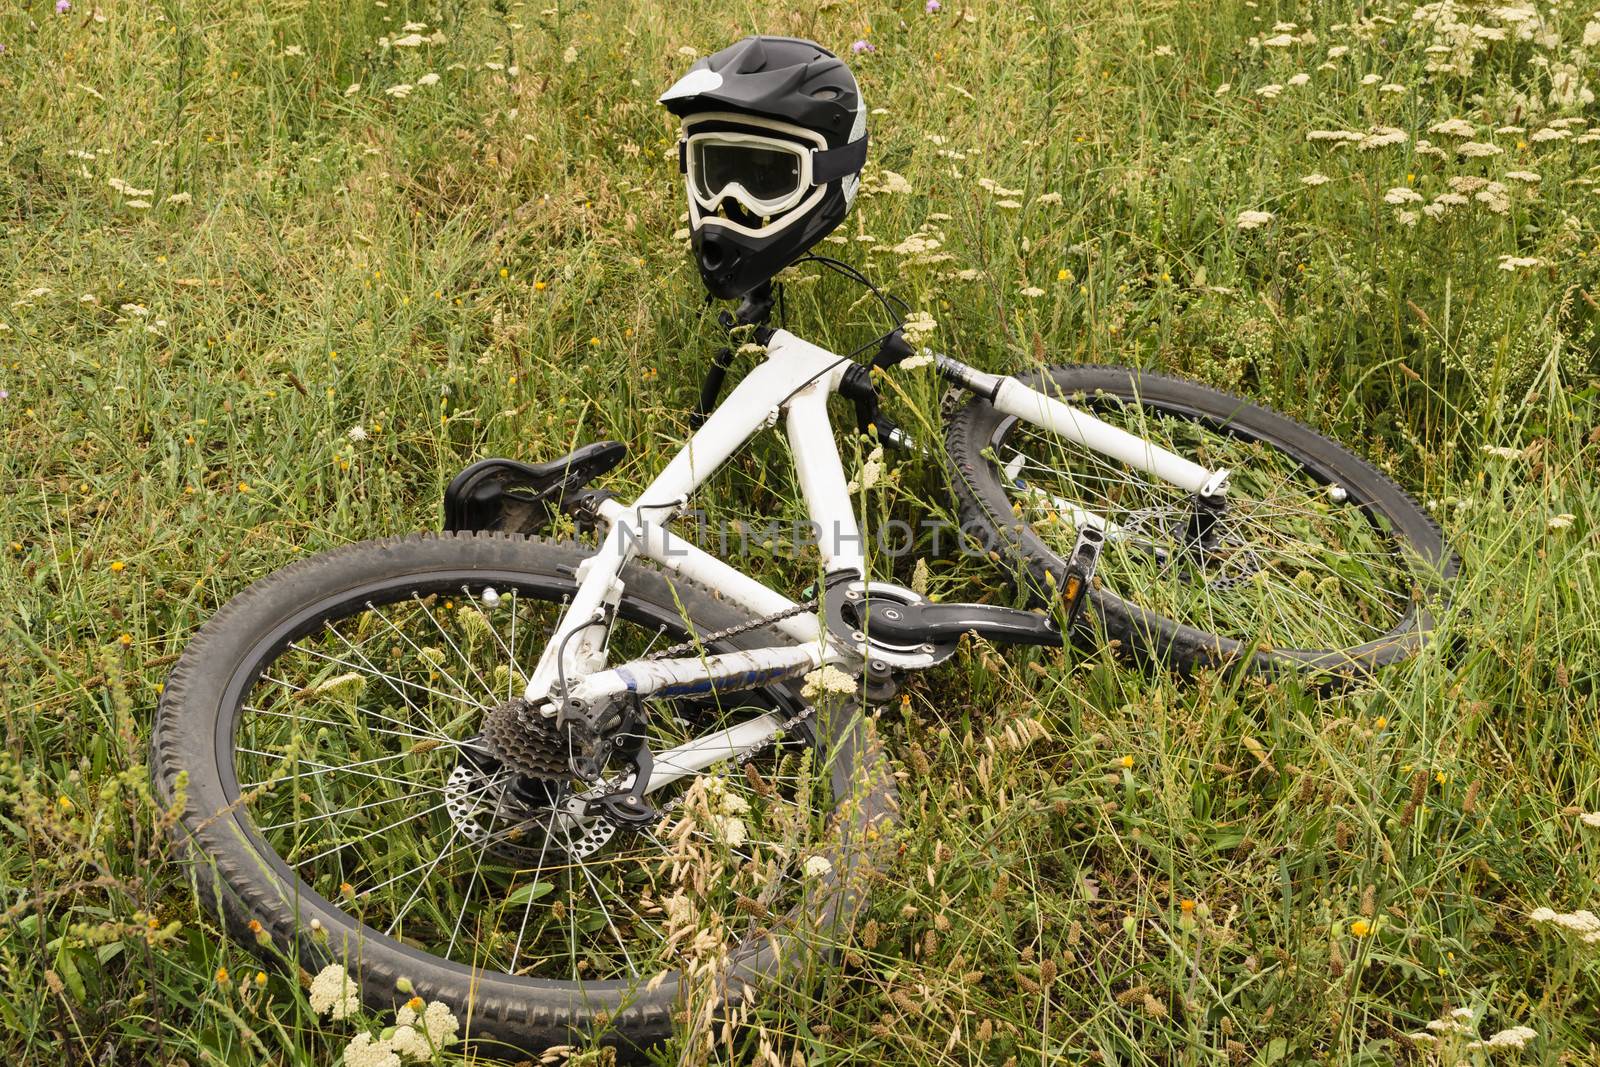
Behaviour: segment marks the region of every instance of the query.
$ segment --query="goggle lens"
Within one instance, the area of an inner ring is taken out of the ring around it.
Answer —
[[[707,201],[713,200],[732,184],[739,184],[749,196],[760,201],[775,203],[792,194],[799,188],[801,177],[801,158],[796,152],[747,144],[720,143],[712,139],[692,142],[692,157],[689,170],[698,194]]]

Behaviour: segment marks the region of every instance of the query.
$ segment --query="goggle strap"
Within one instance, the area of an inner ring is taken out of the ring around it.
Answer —
[[[681,137],[678,142],[678,160],[680,173],[687,174],[687,140]]]
[[[812,156],[812,183],[817,186],[858,173],[863,167],[867,158],[868,136],[864,134],[859,138],[839,148],[815,151]]]

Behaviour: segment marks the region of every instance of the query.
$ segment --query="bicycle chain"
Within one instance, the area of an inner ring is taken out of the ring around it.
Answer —
[[[645,660],[654,661],[699,652],[704,646],[731,638],[815,609],[817,601],[810,600],[768,616],[705,634],[646,656]]]

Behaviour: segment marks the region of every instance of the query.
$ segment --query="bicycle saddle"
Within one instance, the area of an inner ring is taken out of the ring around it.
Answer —
[[[454,477],[444,493],[444,529],[453,532],[488,530],[534,533],[547,528],[557,513],[565,509],[588,483],[615,467],[627,453],[627,445],[612,440],[587,444],[565,456],[536,465],[505,458],[490,458],[471,464]]]

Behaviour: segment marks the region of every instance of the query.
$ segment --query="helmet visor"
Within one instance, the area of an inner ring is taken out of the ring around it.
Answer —
[[[757,216],[771,216],[796,205],[811,186],[811,150],[784,139],[742,133],[702,133],[687,137],[686,165],[689,188],[702,208],[713,211],[724,199],[731,198]]]

